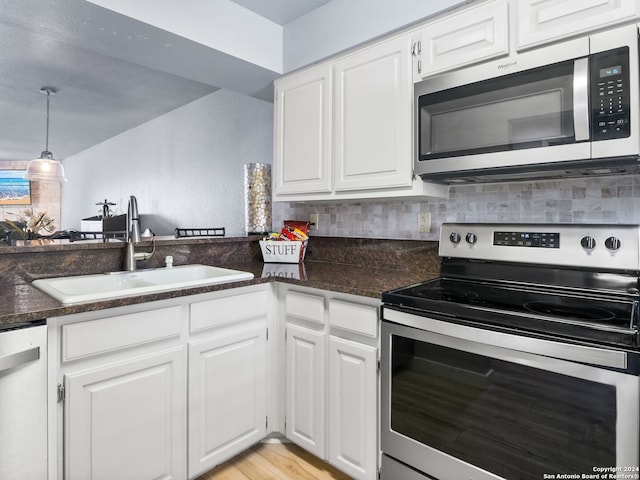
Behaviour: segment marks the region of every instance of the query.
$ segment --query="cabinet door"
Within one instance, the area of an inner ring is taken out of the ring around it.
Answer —
[[[377,423],[377,348],[331,336],[329,342],[329,383],[328,387],[329,405],[328,441],[329,449],[328,461],[355,479],[372,480],[376,478]]]
[[[266,327],[266,320],[241,325],[232,333],[216,336],[189,344],[189,478],[193,477],[210,469],[258,442],[266,435]]]
[[[331,192],[331,66],[323,66],[301,72],[276,82],[275,91],[275,134],[274,187],[276,196],[283,194]]]
[[[530,47],[572,36],[589,32],[599,28],[639,18],[640,14],[640,3],[636,0],[519,0],[516,4],[518,9],[516,16],[518,20],[517,41],[518,49]]]
[[[403,36],[383,42],[342,58],[335,65],[334,140],[335,191],[339,191],[408,186],[412,183],[412,124],[411,37]]]
[[[286,351],[286,434],[287,438],[320,458],[325,458],[325,338],[323,333],[288,324],[287,328]]]
[[[418,33],[415,49],[418,60],[417,69],[420,77],[425,77],[473,63],[484,61],[509,53],[508,3],[504,0],[485,3],[465,10],[447,18],[433,22]]]
[[[142,356],[130,361],[121,362],[65,376],[66,397],[65,402],[65,478],[69,480],[124,480],[183,479],[186,474],[186,385],[184,350],[182,346],[157,354]]]

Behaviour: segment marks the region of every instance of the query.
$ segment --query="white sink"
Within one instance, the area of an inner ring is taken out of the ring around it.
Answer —
[[[35,280],[32,285],[65,304],[73,304],[181,289],[251,279],[255,276],[248,272],[204,265],[195,264],[174,267],[143,270],[131,272],[114,272],[102,274],[61,277]]]

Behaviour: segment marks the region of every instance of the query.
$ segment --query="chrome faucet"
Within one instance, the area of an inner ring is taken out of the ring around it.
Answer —
[[[137,262],[141,260],[146,260],[152,257],[155,252],[155,238],[153,238],[153,250],[150,252],[136,252],[135,250],[136,244],[141,243],[140,222],[138,211],[137,200],[135,196],[130,196],[127,213],[127,226],[126,239],[127,241],[125,257],[125,270],[130,271],[135,271],[137,268]]]

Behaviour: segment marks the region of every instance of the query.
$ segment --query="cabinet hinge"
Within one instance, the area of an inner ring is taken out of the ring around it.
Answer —
[[[417,41],[412,44],[411,50],[411,54],[412,56],[416,56],[420,55],[421,51],[421,41]]]
[[[58,383],[57,386],[57,403],[64,402],[65,398],[65,387],[60,383]]]

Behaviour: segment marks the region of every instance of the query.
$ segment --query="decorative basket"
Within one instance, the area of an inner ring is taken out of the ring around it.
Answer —
[[[302,263],[304,260],[308,240],[300,241],[288,241],[266,240],[260,240],[260,245],[263,257],[265,263]]]

